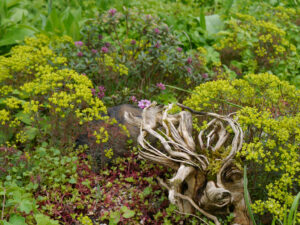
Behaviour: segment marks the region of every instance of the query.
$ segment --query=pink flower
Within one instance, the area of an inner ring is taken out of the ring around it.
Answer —
[[[135,45],[136,44],[136,40],[131,40],[131,45]]]
[[[108,48],[106,47],[102,47],[101,50],[103,53],[107,53],[108,52]]]
[[[179,46],[176,50],[179,52],[182,52],[182,48],[180,47]]]
[[[192,69],[188,67],[187,70],[187,71],[190,75],[192,73]]]
[[[92,87],[91,91],[94,96],[96,94],[96,90],[93,88]]]
[[[106,90],[104,86],[98,86],[99,91],[105,92]]]
[[[83,55],[83,53],[82,52],[78,52],[77,56],[80,57],[84,56]]]
[[[131,96],[130,99],[130,101],[135,102],[137,102],[137,98],[135,96]]]
[[[187,62],[189,64],[193,63],[192,62],[192,58],[190,57],[188,57]]]
[[[92,53],[96,54],[97,52],[97,50],[95,49],[90,50],[92,51]]]
[[[160,30],[157,28],[155,28],[154,31],[156,34],[160,34]]]
[[[109,42],[105,42],[107,43],[104,43],[105,47],[109,48],[111,44]]]
[[[81,41],[78,41],[74,42],[74,43],[76,47],[81,47],[83,44],[83,42]]]
[[[206,79],[207,77],[208,79],[208,75],[209,74],[206,73],[202,74],[202,78]]]
[[[101,40],[102,40],[103,36],[100,34],[99,36],[98,34],[98,39]]]
[[[111,16],[114,16],[116,14],[117,10],[113,8],[108,11]]]
[[[162,83],[157,83],[156,85],[159,89],[164,90],[166,89],[165,85]]]
[[[147,107],[151,104],[151,101],[149,100],[144,99],[144,100],[139,101],[138,104],[138,108],[139,106],[142,110],[143,109]]]

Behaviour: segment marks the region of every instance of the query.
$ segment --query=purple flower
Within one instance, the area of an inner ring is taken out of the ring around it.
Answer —
[[[189,64],[193,63],[192,62],[192,58],[190,57],[188,57],[187,62]]]
[[[131,40],[131,45],[135,45],[136,44],[136,40]]]
[[[113,8],[108,11],[111,16],[114,16],[116,14],[117,10]]]
[[[97,50],[95,49],[90,50],[92,51],[92,53],[96,54],[97,52]]]
[[[97,98],[98,97],[100,99],[102,99],[105,95],[105,93],[103,92],[98,92]]]
[[[102,47],[101,50],[103,53],[107,53],[108,52],[108,48],[106,47]]]
[[[182,48],[180,47],[179,46],[176,50],[179,52],[182,52]]]
[[[157,28],[155,28],[154,31],[156,34],[160,34],[160,30]]]
[[[192,69],[188,67],[187,70],[187,71],[190,75],[192,73]]]
[[[131,96],[130,99],[132,102],[137,102],[137,98],[135,96]]]
[[[81,41],[78,41],[74,42],[74,43],[76,47],[80,47],[83,46],[83,42]]]
[[[159,42],[157,42],[154,47],[156,48],[160,48],[161,46]]]
[[[151,101],[149,100],[144,99],[144,100],[139,101],[138,104],[138,108],[139,106],[142,110],[143,109],[147,107],[151,104]]]
[[[166,89],[165,85],[162,83],[157,83],[156,85],[159,89],[164,90]]]
[[[104,46],[108,48],[109,48],[111,44],[109,42],[105,42],[107,43],[104,43]]]
[[[105,92],[106,90],[104,86],[98,86],[98,90],[102,92]]]
[[[91,91],[94,96],[96,94],[96,90],[93,88],[92,87]]]
[[[102,35],[98,35],[98,39],[101,40],[102,40],[103,36]]]
[[[206,79],[207,77],[208,79],[208,75],[209,74],[206,73],[202,74],[202,78]]]
[[[78,57],[82,57],[83,55],[83,53],[82,52],[78,52],[77,55]]]

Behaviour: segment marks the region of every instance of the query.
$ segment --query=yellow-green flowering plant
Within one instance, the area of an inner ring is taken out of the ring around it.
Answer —
[[[233,71],[238,75],[243,75],[249,73],[258,73],[270,71],[282,79],[291,81],[294,85],[299,86],[300,82],[299,65],[299,49],[296,47],[300,45],[298,36],[300,29],[296,23],[299,10],[291,8],[287,8],[280,6],[275,6],[265,3],[260,3],[250,2],[246,4],[239,4],[230,15],[230,19],[226,23],[226,30],[219,33],[218,39],[214,45],[215,49],[220,52],[222,62],[228,68]]]
[[[245,134],[244,143],[242,150],[239,154],[239,158],[248,165],[249,190],[253,203],[252,205],[254,213],[263,214],[268,212],[272,214],[274,218],[283,220],[285,214],[292,204],[300,183],[299,175],[300,169],[299,155],[300,133],[300,115],[299,111],[300,99],[300,91],[285,81],[281,81],[274,75],[266,73],[260,74],[250,74],[241,79],[231,81],[225,80],[221,80],[205,83],[195,88],[194,92],[189,98],[185,100],[184,104],[198,111],[209,111],[224,114],[236,112],[235,117],[243,128]],[[205,121],[199,119],[194,122],[195,129],[206,125]],[[299,222],[299,212],[298,214],[298,224]]]
[[[67,59],[54,53],[48,46],[50,41],[46,36],[40,36],[37,38],[29,38],[25,41],[25,45],[15,46],[8,57],[0,56],[0,70],[1,74],[0,81],[1,88],[0,101],[0,106],[1,114],[0,118],[1,144],[3,144],[7,141],[11,141],[15,144],[21,145],[31,141],[37,137],[40,142],[48,140],[53,144],[58,144],[62,146],[73,144],[76,137],[80,131],[80,127],[82,127],[90,121],[100,119],[105,119],[102,115],[106,113],[106,108],[103,103],[99,98],[94,97],[91,91],[92,83],[86,76],[79,74],[73,70],[63,68],[67,64]],[[69,38],[65,37],[57,40],[61,42],[69,42]]]

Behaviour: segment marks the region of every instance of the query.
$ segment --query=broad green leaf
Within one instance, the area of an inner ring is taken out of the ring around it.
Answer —
[[[205,16],[206,30],[208,35],[213,35],[217,33],[223,29],[224,25],[224,24],[219,15],[218,14],[214,14],[214,15]]]
[[[28,125],[31,125],[32,121],[30,118],[30,115],[26,113],[23,112],[25,111],[21,111],[15,115],[16,117],[17,118],[24,123]]]
[[[58,221],[51,220],[48,216],[41,214],[36,214],[38,215],[34,215],[34,217],[36,221],[37,225],[57,225],[59,224]]]
[[[135,215],[135,211],[129,209],[125,206],[123,206],[122,205],[121,210],[123,213],[122,217],[123,216],[125,218],[130,218],[134,216]]]
[[[30,201],[26,199],[24,200],[22,200],[19,206],[19,208],[22,212],[23,211],[28,214],[33,210],[33,202]]]
[[[27,28],[22,26],[15,26],[13,27],[7,31],[2,39],[0,39],[0,47],[2,46],[15,44],[20,42],[24,40],[25,37],[33,35],[35,33],[34,29]]]
[[[26,126],[24,130],[25,130],[25,133],[28,139],[29,140],[33,140],[35,138],[39,131],[38,128],[27,126]]]
[[[9,223],[13,225],[27,225],[25,221],[25,218],[19,215],[13,214],[10,218]]]
[[[120,216],[121,216],[119,211],[114,211],[116,212],[113,212],[110,214],[109,225],[117,225],[120,220]]]

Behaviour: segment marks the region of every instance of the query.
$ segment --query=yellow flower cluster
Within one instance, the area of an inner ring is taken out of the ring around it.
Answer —
[[[93,135],[96,137],[96,143],[98,144],[107,142],[109,138],[108,132],[106,131],[104,127],[101,127],[100,126],[99,131],[100,132],[94,131]]]
[[[91,219],[87,216],[83,216],[82,213],[77,219],[80,223],[82,225],[93,225],[93,223]]]
[[[261,200],[254,202],[253,206],[255,213],[262,213],[268,211],[278,218],[283,219],[285,212],[284,208],[289,208],[293,202],[294,194],[290,191],[300,184],[300,177],[298,176],[300,172],[299,152],[300,136],[300,115],[299,111],[300,99],[300,91],[286,81],[281,81],[274,75],[265,73],[261,74],[251,74],[244,77],[244,79],[238,79],[233,81],[221,80],[205,83],[195,88],[194,93],[183,103],[186,105],[198,111],[212,111],[224,114],[237,111],[236,118],[242,127],[245,133],[245,142],[243,146],[242,151],[238,153],[237,157],[243,156],[246,160],[254,162],[262,168],[271,177],[276,174],[275,178],[268,183],[265,187],[268,197],[265,201]],[[194,127],[199,130],[204,128],[207,122],[200,124],[198,120],[194,120]],[[242,106],[244,108],[237,108],[234,104]]]
[[[128,75],[128,69],[125,65],[121,64],[117,64],[115,63],[113,58],[107,54],[104,54],[104,59],[98,58],[98,60],[102,63],[104,63],[107,67],[112,69],[112,71],[113,71],[120,74],[121,76],[124,75]]]
[[[281,6],[276,8],[272,8],[273,14],[267,15],[259,15],[255,18],[254,16],[238,13],[233,14],[233,18],[228,23],[228,31],[219,33],[220,39],[214,46],[215,49],[219,51],[227,50],[231,50],[235,52],[235,54],[242,58],[243,62],[247,67],[248,71],[252,72],[257,71],[261,72],[269,70],[270,66],[276,63],[289,62],[291,58],[296,59],[297,49],[288,39],[291,35],[289,33],[289,27],[293,30],[297,30],[297,28],[293,28],[294,24],[290,21],[288,25],[282,22],[282,17],[276,17],[280,15],[283,15],[291,20],[292,15],[295,15],[295,10],[283,10]],[[288,13],[292,13],[289,16]]]
[[[0,123],[11,127],[23,126],[20,122],[31,120],[39,123],[38,118],[48,117],[59,118],[59,123],[67,122],[63,118],[74,118],[79,124],[83,124],[89,121],[102,119],[106,121],[106,117],[102,117],[101,114],[106,113],[106,108],[101,100],[93,96],[91,92],[92,82],[85,76],[80,75],[75,71],[67,69],[60,69],[67,61],[67,59],[56,55],[48,46],[50,40],[44,36],[37,38],[30,38],[25,40],[26,45],[14,47],[8,57],[0,57],[0,72],[2,72],[0,82],[3,92],[1,92],[2,102],[6,107],[1,110]],[[20,132],[17,140],[23,140]],[[20,119],[19,111],[25,117]],[[65,36],[62,41],[70,41]],[[24,129],[20,127],[20,130]]]

